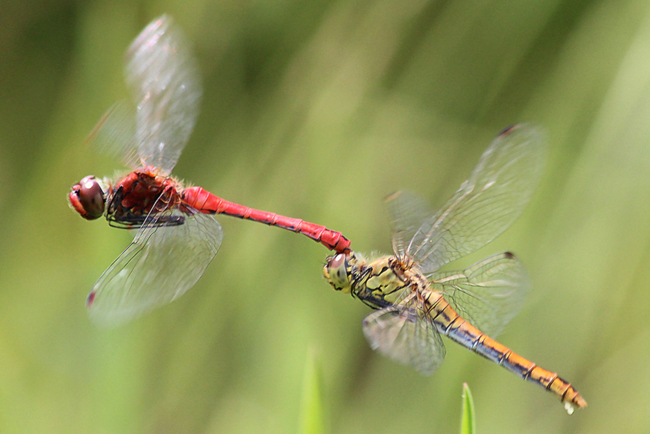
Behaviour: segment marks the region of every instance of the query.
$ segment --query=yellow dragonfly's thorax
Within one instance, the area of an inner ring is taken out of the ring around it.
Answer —
[[[407,266],[393,256],[385,256],[369,262],[353,252],[345,254],[338,254],[329,258],[324,266],[323,273],[328,282],[338,291],[349,293],[358,298],[371,307],[380,308],[394,304],[406,291],[410,292],[415,291],[421,292],[430,290],[427,280],[415,267]]]

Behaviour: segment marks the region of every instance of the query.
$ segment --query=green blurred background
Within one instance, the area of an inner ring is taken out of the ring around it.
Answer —
[[[313,355],[322,369],[325,430],[334,433],[449,433],[459,431],[462,381],[472,387],[480,433],[643,432],[650,431],[650,269],[650,4],[646,1],[303,1],[177,0],[139,1],[4,0],[0,6],[0,280],[0,433],[287,433],[300,431],[305,372]],[[361,320],[369,310],[356,300],[333,292],[320,275],[326,249],[292,233],[226,217],[219,218],[226,234],[221,250],[196,287],[176,302],[119,329],[101,330],[88,321],[83,300],[96,279],[131,240],[130,233],[109,228],[105,221],[85,222],[69,209],[65,199],[71,185],[87,174],[109,175],[121,167],[83,145],[85,137],[108,106],[125,96],[122,72],[123,52],[144,26],[159,14],[170,13],[192,42],[204,77],[203,109],[193,135],[174,173],[227,199],[324,224],[349,236],[356,250],[390,252],[390,235],[381,199],[398,188],[411,189],[438,207],[459,187],[499,129],[526,120],[546,127],[551,153],[542,184],[522,218],[498,240],[455,266],[464,266],[495,252],[512,249],[528,267],[535,285],[527,303],[499,341],[573,383],[590,405],[569,418],[553,396],[448,341],[446,363],[429,379],[371,352],[361,332]]]

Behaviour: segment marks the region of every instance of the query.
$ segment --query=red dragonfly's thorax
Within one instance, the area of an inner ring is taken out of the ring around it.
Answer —
[[[106,217],[111,223],[121,227],[140,227],[150,211],[159,212],[174,206],[180,202],[179,183],[172,178],[158,175],[149,167],[144,167],[130,173],[108,188]]]

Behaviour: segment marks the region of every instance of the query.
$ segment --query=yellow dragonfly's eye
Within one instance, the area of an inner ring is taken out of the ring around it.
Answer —
[[[334,288],[336,290],[345,293],[350,293],[351,289],[350,284],[350,273],[349,266],[346,254],[341,253],[328,258],[323,270],[323,275]]]

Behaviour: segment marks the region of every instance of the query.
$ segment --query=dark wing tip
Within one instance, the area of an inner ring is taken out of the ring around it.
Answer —
[[[390,202],[395,199],[399,197],[403,192],[399,190],[397,190],[387,195],[384,199],[384,203],[386,203]]]
[[[88,294],[86,301],[86,308],[90,308],[94,302],[97,292],[94,290]]]
[[[497,137],[501,137],[509,135],[511,132],[518,128],[521,124],[515,124],[507,127],[500,131],[500,132]]]

